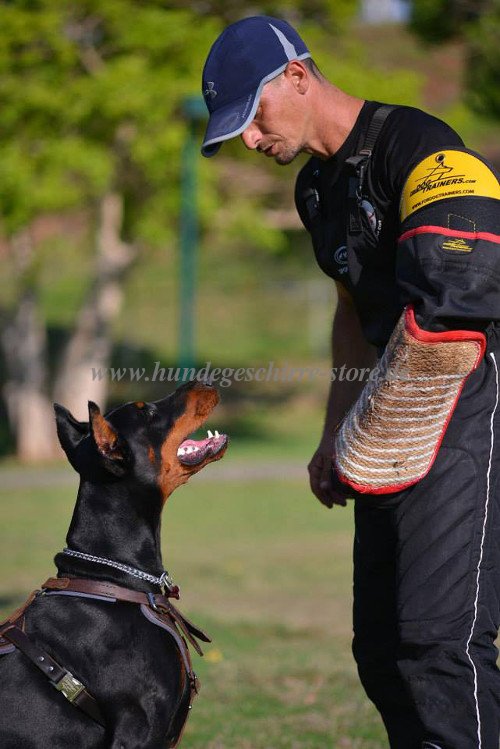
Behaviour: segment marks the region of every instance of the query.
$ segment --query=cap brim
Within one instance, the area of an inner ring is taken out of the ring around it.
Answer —
[[[201,150],[203,156],[210,157],[216,154],[223,142],[239,135],[246,129],[255,116],[263,84],[261,84],[257,90],[213,112],[210,116]]]

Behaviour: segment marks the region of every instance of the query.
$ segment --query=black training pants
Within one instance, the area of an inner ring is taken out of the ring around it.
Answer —
[[[497,651],[494,644],[500,621],[500,417],[499,388],[500,352],[499,334],[494,328],[488,335],[488,353],[478,369],[467,381],[432,469],[419,484],[395,495],[359,496],[355,501],[354,588],[354,653],[365,690],[381,714],[389,736],[391,749],[499,749],[500,723],[500,673],[496,665]],[[401,428],[411,441],[411,418]]]

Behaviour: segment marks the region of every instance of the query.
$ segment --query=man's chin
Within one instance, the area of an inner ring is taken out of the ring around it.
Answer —
[[[296,157],[300,153],[300,149],[292,152],[281,153],[275,156],[275,162],[279,165],[287,165],[291,163]]]

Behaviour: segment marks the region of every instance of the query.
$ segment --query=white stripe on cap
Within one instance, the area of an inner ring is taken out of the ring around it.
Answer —
[[[283,47],[285,53],[289,61],[290,60],[297,59],[297,52],[294,46],[286,37],[281,30],[277,28],[271,24],[269,24],[270,26],[276,34],[279,40]]]

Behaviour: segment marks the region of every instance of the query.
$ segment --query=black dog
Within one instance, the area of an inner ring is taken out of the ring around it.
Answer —
[[[227,436],[217,434],[197,442],[186,437],[204,423],[219,400],[214,388],[200,383],[187,383],[165,399],[152,403],[128,403],[103,416],[95,404],[89,403],[89,422],[79,422],[63,407],[55,405],[58,436],[70,462],[81,478],[77,501],[67,538],[67,549],[55,556],[58,577],[50,580],[0,628],[0,749],[105,749],[152,749],[176,746],[196,687],[185,639],[198,648],[195,637],[210,641],[175,609],[169,601],[178,591],[164,572],[160,546],[160,518],[163,505],[173,490],[210,462],[221,458],[227,446]]]

